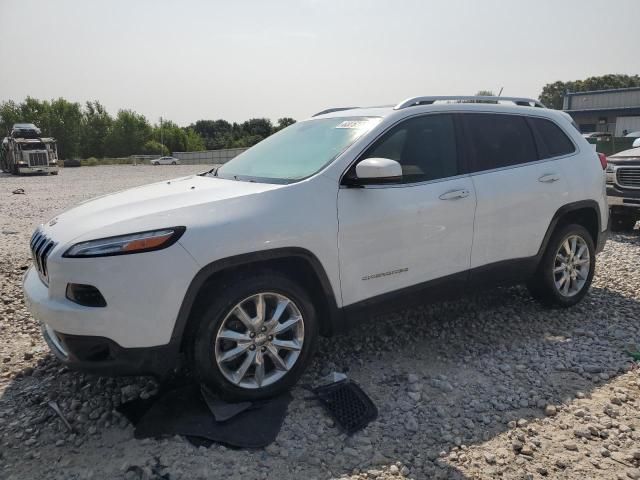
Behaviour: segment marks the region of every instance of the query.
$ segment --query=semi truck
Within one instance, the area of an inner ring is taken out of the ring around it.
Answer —
[[[12,129],[8,136],[3,139],[0,151],[0,169],[5,172],[17,175],[26,174],[58,174],[58,161],[57,148],[55,139],[41,136],[41,130],[34,125],[27,123],[19,123],[13,125]]]

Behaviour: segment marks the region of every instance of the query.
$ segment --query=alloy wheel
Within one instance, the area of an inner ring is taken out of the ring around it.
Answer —
[[[558,292],[565,297],[571,297],[579,293],[584,287],[588,279],[591,267],[591,260],[588,246],[585,240],[579,235],[570,235],[562,243],[556,253],[554,262],[553,275],[555,285]]]
[[[304,319],[299,309],[292,300],[281,294],[269,292],[262,292],[246,298],[234,306],[225,317],[216,335],[215,342],[215,360],[219,369],[225,378],[233,384],[243,388],[254,389],[265,387],[276,382],[286,375],[296,363],[300,355],[304,341]]]

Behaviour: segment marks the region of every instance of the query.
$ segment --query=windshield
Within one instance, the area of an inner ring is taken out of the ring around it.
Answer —
[[[45,150],[46,148],[44,144],[42,143],[23,143],[25,144],[21,144],[21,148],[23,151],[28,150]]]
[[[381,119],[376,117],[340,117],[303,121],[294,124],[267,138],[228,162],[217,170],[216,175],[225,179],[250,180],[274,183],[288,183],[306,178],[317,172],[332,161],[349,146],[365,133],[372,129]]]

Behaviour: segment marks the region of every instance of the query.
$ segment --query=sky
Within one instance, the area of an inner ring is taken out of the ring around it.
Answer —
[[[405,98],[419,95],[474,94],[479,90],[503,91],[503,95],[537,97],[545,83],[611,73],[640,74],[639,43],[640,0],[385,0],[224,0],[101,0],[0,0],[0,100],[21,101],[27,96],[43,99],[63,97],[72,101],[100,100],[112,114],[127,107],[145,115],[154,124],[161,116],[185,126],[201,118],[240,121],[254,117],[302,119],[328,107],[394,104]]]

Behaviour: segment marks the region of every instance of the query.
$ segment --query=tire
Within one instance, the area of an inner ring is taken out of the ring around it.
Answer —
[[[595,270],[596,263],[594,242],[588,231],[582,225],[572,224],[558,229],[551,237],[536,272],[527,285],[532,296],[543,304],[552,307],[568,308],[580,302],[587,293],[591,284]],[[568,255],[564,246],[567,241],[570,248],[574,238],[580,240],[576,240],[576,251],[580,253],[582,245],[587,248],[581,257]],[[567,269],[554,273],[554,269],[559,269],[564,265],[556,255],[566,256],[568,263]],[[572,276],[575,271],[575,280],[568,280],[569,287],[566,280],[563,284],[561,279],[566,275]],[[579,263],[583,262],[588,254],[588,265]],[[559,287],[558,282],[562,282]]]
[[[635,217],[627,215],[615,214],[611,214],[611,227],[612,231],[624,232],[633,230],[637,221]]]
[[[251,276],[234,276],[220,286],[220,293],[204,311],[188,340],[191,349],[189,353],[191,367],[197,379],[222,397],[229,400],[255,400],[274,396],[291,388],[298,380],[311,360],[316,348],[318,333],[316,311],[307,292],[284,275],[274,271],[262,271]],[[279,302],[285,303],[284,298],[290,301],[280,314],[277,324],[273,323],[267,328]],[[260,327],[257,295],[261,295],[266,306],[263,318],[267,322]],[[239,304],[246,313],[244,323],[236,314]],[[281,328],[293,319],[292,327],[276,334],[274,328]],[[276,368],[273,358],[274,353],[281,359],[280,368]],[[272,350],[284,342],[288,342],[286,348]],[[301,345],[301,349],[296,351],[288,348]],[[253,332],[246,324],[253,325]],[[301,320],[295,321],[299,313]],[[223,330],[227,336],[221,338]],[[260,362],[264,368],[257,368]],[[242,338],[240,343],[235,338]]]
[[[176,165],[176,162],[174,161],[170,164],[175,165]]]

